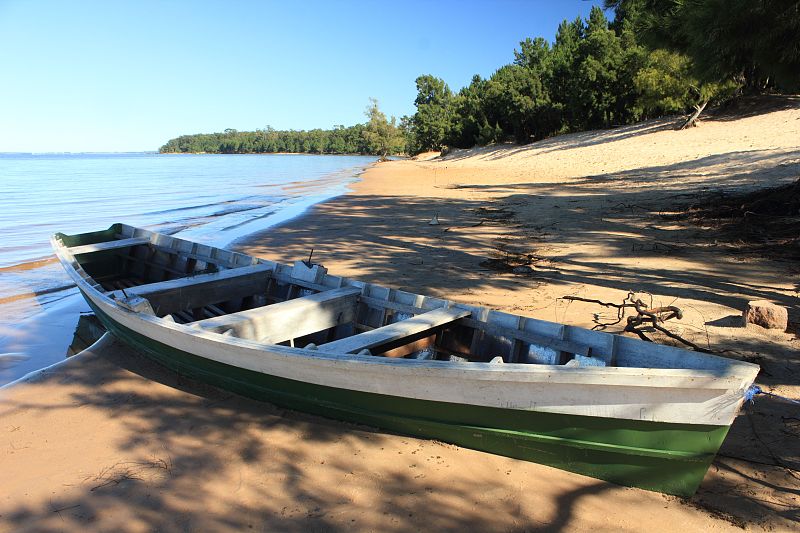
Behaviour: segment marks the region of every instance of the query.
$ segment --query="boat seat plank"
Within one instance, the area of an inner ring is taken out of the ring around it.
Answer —
[[[318,346],[319,350],[328,353],[355,353],[397,341],[406,337],[416,336],[469,316],[472,313],[468,310],[456,308],[439,308],[417,315],[411,318]]]
[[[507,336],[530,344],[578,355],[589,356],[593,355],[591,346],[573,341],[531,333],[526,331],[507,328],[470,319],[464,319],[464,325],[482,329],[487,333],[493,335]]]
[[[156,314],[160,316],[183,310],[191,309],[265,292],[272,266],[268,264],[258,264],[250,266],[230,269],[141,285],[125,289],[125,294],[133,294],[147,298]],[[126,296],[120,291],[113,291],[113,298],[120,298]]]
[[[361,289],[356,287],[337,288],[290,300],[209,319],[202,320],[192,323],[192,327],[198,327],[204,330],[219,333],[229,330],[237,337],[274,344],[301,337],[353,321],[355,317],[358,297],[361,293]]]
[[[75,255],[129,247],[146,244],[150,244],[150,238],[129,238],[127,239],[123,239],[98,243],[78,246],[68,248],[69,252]]]

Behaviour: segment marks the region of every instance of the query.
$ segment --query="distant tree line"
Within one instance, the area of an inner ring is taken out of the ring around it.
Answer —
[[[269,128],[246,133],[228,129],[223,133],[188,135],[171,140],[161,148],[162,152],[250,153],[294,152],[326,154],[410,154],[450,147],[465,148],[499,142],[527,143],[561,133],[615,126],[669,114],[684,113],[695,107],[694,119],[710,103],[723,102],[741,94],[800,91],[800,0],[605,0],[605,7],[615,13],[611,22],[600,7],[593,7],[587,19],[563,20],[552,43],[540,37],[522,41],[512,63],[502,66],[487,79],[475,75],[467,86],[455,92],[441,79],[429,74],[416,78],[415,115],[403,117],[399,124],[383,115],[374,99],[366,111],[368,122],[349,127],[337,126],[330,130],[280,131]]]
[[[304,130],[278,130],[268,127],[254,131],[238,131],[234,129],[228,129],[220,133],[185,135],[170,140],[160,148],[160,153],[220,153],[227,154],[262,153],[359,154],[386,156],[405,152],[405,137],[399,128],[394,117],[388,119],[379,108],[377,100],[371,99],[366,115],[368,119],[366,123],[347,127],[340,124],[329,130],[320,129]]]
[[[587,20],[562,21],[552,44],[542,38],[526,39],[514,53],[514,62],[500,68],[486,80],[476,75],[469,85],[454,93],[443,80],[429,74],[417,78],[416,114],[403,118],[409,153],[441,149],[447,146],[463,148],[507,141],[526,143],[556,134],[631,123],[643,119],[704,108],[709,102],[721,102],[743,92],[792,91],[800,88],[800,0],[606,0],[606,8],[614,8],[615,18],[610,22],[601,8],[593,7]]]

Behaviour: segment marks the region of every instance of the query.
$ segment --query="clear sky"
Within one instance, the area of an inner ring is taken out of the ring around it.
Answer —
[[[513,59],[513,49],[526,37],[542,36],[551,41],[562,18],[586,17],[595,1],[577,0],[436,1],[404,2],[360,1],[203,2],[199,1],[70,1],[0,0],[0,152],[89,151],[132,151],[155,150],[168,139],[182,134],[221,131],[227,128],[250,130],[270,125],[278,129],[329,128],[336,124],[351,125],[365,120],[363,113],[371,96],[377,98],[387,115],[413,114],[416,76],[428,73],[441,77],[455,90],[468,83],[474,73],[486,76]]]

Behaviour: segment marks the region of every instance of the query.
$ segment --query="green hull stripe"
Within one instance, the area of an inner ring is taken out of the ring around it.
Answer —
[[[435,439],[474,449],[539,463],[621,484],[689,497],[697,488],[727,433],[728,426],[679,424],[524,411],[422,400],[342,389],[276,377],[210,360],[162,344],[116,323],[90,303],[105,326],[115,335],[165,366],[182,374],[258,400],[265,400],[284,407],[415,436]]]

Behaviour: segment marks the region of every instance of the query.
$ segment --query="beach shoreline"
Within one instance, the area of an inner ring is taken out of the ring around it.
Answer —
[[[695,497],[685,500],[611,484],[538,465],[316,418],[253,402],[185,380],[116,345],[84,353],[31,380],[0,391],[2,425],[11,445],[0,469],[10,475],[9,495],[0,502],[0,522],[10,530],[73,527],[147,529],[157,524],[192,529],[370,529],[601,530],[650,531],[771,529],[790,530],[798,521],[787,509],[798,508],[796,465],[800,457],[790,408],[771,398],[760,398],[739,417]],[[788,182],[800,174],[800,110],[787,110],[674,132],[659,121],[612,130],[563,136],[531,145],[480,148],[438,158],[378,163],[370,167],[347,193],[315,205],[297,217],[236,242],[237,250],[286,263],[312,256],[333,274],[587,328],[614,321],[614,315],[591,303],[563,301],[566,294],[619,303],[629,289],[651,294],[654,305],[676,305],[684,309],[684,319],[669,326],[688,339],[763,366],[759,383],[785,396],[800,397],[800,349],[796,334],[735,326],[731,320],[748,298],[767,297],[787,307],[793,322],[798,318],[797,290],[800,274],[787,263],[729,253],[699,228],[665,219],[663,212],[685,208],[713,182],[731,190]],[[610,324],[605,331],[619,333],[625,324]]]
[[[54,257],[51,256],[1,268],[2,272],[15,277],[3,280],[0,290],[0,386],[19,379],[28,373],[47,367],[65,358],[72,339],[71,330],[75,331],[80,313],[88,313],[89,309]],[[276,224],[280,224],[302,215],[316,204],[329,200],[347,192],[350,185],[358,180],[370,164],[340,170],[309,183],[295,180],[281,185],[288,197],[275,205],[275,210],[240,226],[241,230],[234,227],[204,240],[207,244],[220,247],[232,247],[236,241],[248,238],[250,233],[260,233]],[[48,282],[43,289],[34,285],[41,278]],[[46,336],[41,335],[42,330],[52,332]],[[196,235],[189,235],[185,238],[197,239]],[[160,225],[170,224],[169,220]]]

